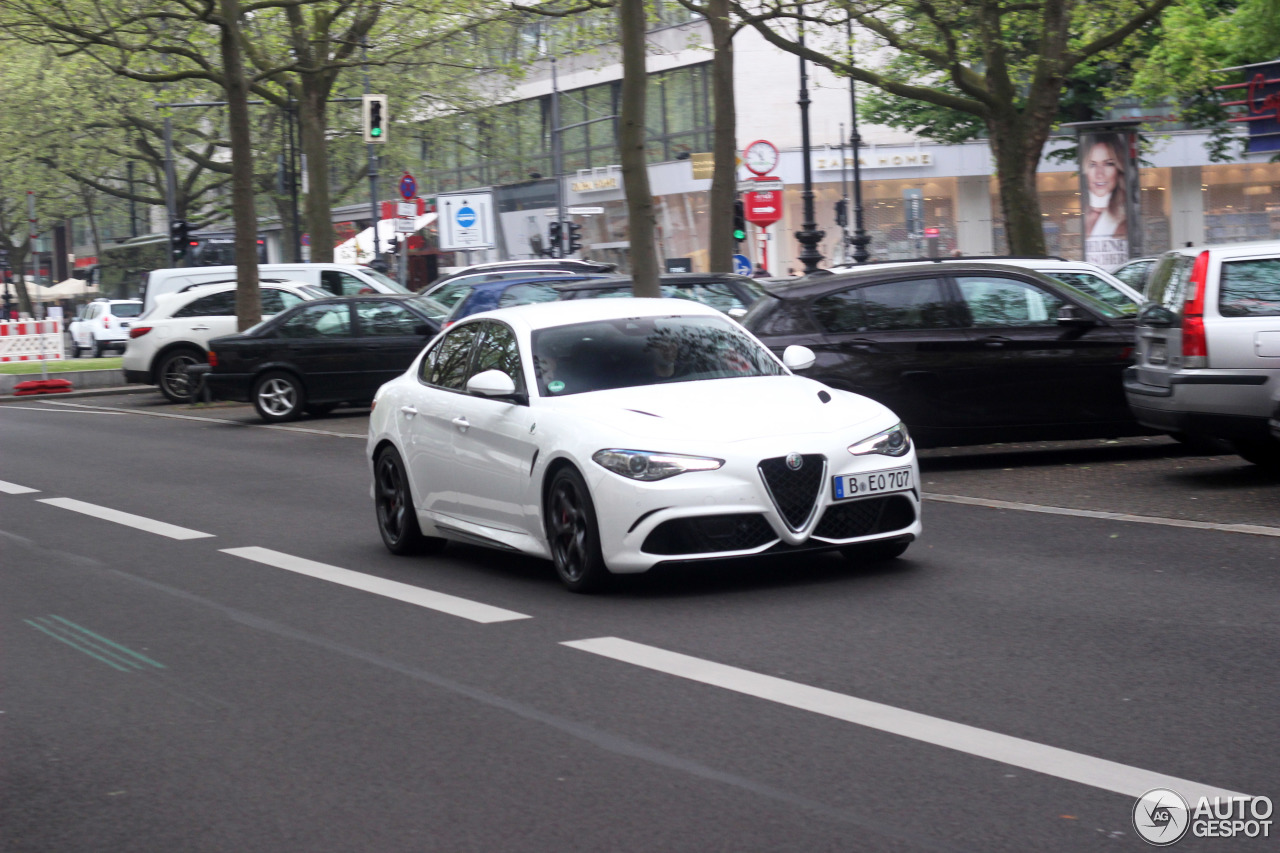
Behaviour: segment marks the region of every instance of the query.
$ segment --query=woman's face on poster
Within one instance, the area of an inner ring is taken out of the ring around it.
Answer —
[[[1090,147],[1085,163],[1086,179],[1090,194],[1101,197],[1109,196],[1116,188],[1120,173],[1120,165],[1117,157],[1110,145],[1098,141]]]

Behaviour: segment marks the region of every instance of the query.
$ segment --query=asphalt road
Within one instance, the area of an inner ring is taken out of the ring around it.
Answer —
[[[1234,457],[1192,456],[1166,440],[926,451],[925,535],[894,566],[859,570],[835,555],[733,564],[631,578],[604,596],[565,593],[547,563],[455,545],[436,558],[399,559],[384,551],[374,527],[362,438],[367,414],[354,410],[284,428],[262,428],[243,406],[168,407],[151,394],[17,401],[0,407],[0,848],[15,851],[508,851],[1145,850],[1131,823],[1135,796],[1152,787],[1277,797],[1277,638],[1277,485]],[[1176,850],[1274,850],[1274,840],[1187,839]]]

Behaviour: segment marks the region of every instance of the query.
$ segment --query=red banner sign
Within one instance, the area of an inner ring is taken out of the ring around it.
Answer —
[[[766,227],[779,221],[782,217],[782,191],[751,191],[744,194],[744,215],[746,220],[760,227]]]

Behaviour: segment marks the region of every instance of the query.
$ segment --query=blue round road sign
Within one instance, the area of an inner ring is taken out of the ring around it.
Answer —
[[[416,196],[416,182],[413,176],[406,172],[399,181],[399,192],[406,201],[411,200]]]
[[[477,220],[477,215],[474,209],[469,206],[463,206],[457,210],[455,217],[458,225],[464,228],[470,228],[474,226]]]
[[[750,276],[753,268],[752,262],[747,256],[740,254],[733,255],[733,273],[746,276]]]

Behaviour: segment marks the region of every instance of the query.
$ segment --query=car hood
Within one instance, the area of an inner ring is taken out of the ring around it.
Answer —
[[[830,388],[813,380],[795,376],[771,376],[683,382],[605,390],[556,398],[542,398],[542,404],[575,420],[586,420],[649,440],[668,438],[696,441],[736,442],[771,437],[849,431],[851,441],[863,438],[873,422],[883,423],[893,416],[886,407],[868,398]]]

